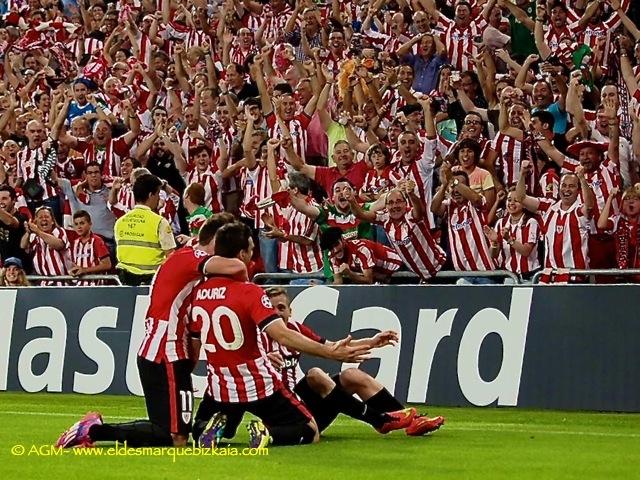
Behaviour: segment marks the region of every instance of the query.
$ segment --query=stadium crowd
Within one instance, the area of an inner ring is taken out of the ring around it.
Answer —
[[[567,268],[639,268],[640,170],[640,34],[637,5],[629,0],[558,0],[535,3],[527,0],[358,0],[317,3],[312,0],[79,0],[12,0],[0,23],[0,257],[3,263],[0,285],[28,285],[25,274],[77,276],[127,270],[120,253],[118,220],[139,207],[157,212],[171,231],[157,242],[164,255],[192,241],[206,217],[225,210],[252,227],[257,248],[250,272],[320,273],[331,283],[384,283],[398,270],[412,271],[426,283],[441,269],[467,272],[464,283],[496,282],[473,272],[503,269],[527,279],[542,268],[545,282],[584,281],[567,275]],[[144,177],[154,191],[141,197],[135,182]]]

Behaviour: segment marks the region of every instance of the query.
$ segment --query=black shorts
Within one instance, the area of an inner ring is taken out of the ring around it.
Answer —
[[[155,363],[138,356],[137,360],[138,368],[145,399],[149,420],[172,434],[188,436],[191,429],[191,424],[193,409],[193,391],[191,375],[192,365],[191,360],[180,360],[173,362]]]
[[[292,393],[287,389],[282,387],[266,398],[248,403],[220,403],[220,409],[228,415],[235,416],[245,412],[249,412],[261,419],[267,428],[277,426],[307,424],[313,419],[312,415],[303,403]]]
[[[327,402],[307,384],[306,375],[295,386],[294,391],[304,403],[316,421],[320,433],[327,428],[335,419],[340,412]],[[339,386],[339,373],[330,377]]]

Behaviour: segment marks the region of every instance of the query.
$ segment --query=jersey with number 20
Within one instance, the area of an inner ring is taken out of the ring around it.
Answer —
[[[255,284],[237,281],[227,277],[213,277],[197,286],[192,295],[192,304],[189,329],[192,334],[199,334],[207,360],[208,393],[218,402],[245,403],[267,398],[282,386],[279,377],[268,359],[261,338],[261,332],[271,323],[280,318],[263,289]]]

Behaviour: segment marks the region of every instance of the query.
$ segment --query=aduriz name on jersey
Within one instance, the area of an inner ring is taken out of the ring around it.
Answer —
[[[196,300],[220,300],[226,298],[226,291],[227,287],[220,287],[216,288],[203,289],[197,291]]]

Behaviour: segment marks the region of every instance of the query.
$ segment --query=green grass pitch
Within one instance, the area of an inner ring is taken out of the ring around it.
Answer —
[[[66,454],[61,456],[11,455],[11,449],[16,443],[24,446],[53,444],[60,433],[88,410],[99,410],[107,421],[120,422],[145,417],[144,400],[135,397],[0,393],[0,479],[88,479],[170,479],[174,480],[217,479],[337,479],[342,480],[374,478],[394,479],[467,478],[506,479],[585,479],[590,478],[625,479],[640,478],[638,463],[640,448],[640,415],[543,411],[498,408],[428,408],[429,415],[446,415],[447,422],[441,430],[430,436],[415,438],[396,432],[382,436],[366,425],[342,416],[325,432],[319,445],[270,448],[268,456],[252,457],[169,457],[80,456]],[[246,446],[247,432],[240,428],[231,446],[240,449]]]

